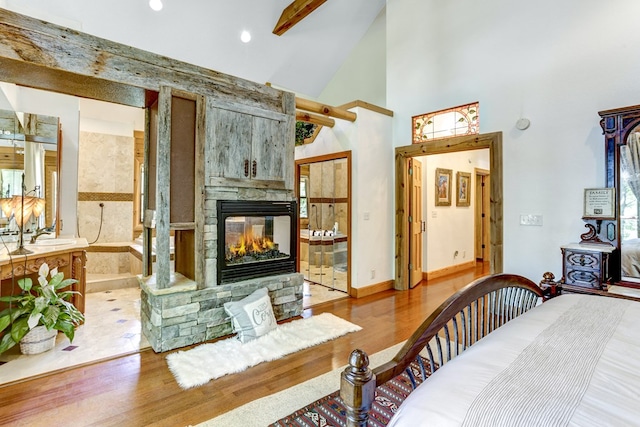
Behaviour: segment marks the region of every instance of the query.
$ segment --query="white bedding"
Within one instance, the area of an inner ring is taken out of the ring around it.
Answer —
[[[628,277],[635,277],[640,278],[640,239],[634,239],[622,240],[621,253],[622,275]]]
[[[569,294],[555,298],[528,312],[493,332],[437,371],[424,383],[410,394],[388,426],[516,426],[627,426],[640,425],[640,303],[621,299]]]

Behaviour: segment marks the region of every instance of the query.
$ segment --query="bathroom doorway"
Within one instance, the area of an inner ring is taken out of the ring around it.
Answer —
[[[332,291],[337,291],[349,294],[351,287],[350,267],[351,189],[351,152],[347,151],[323,156],[296,160],[296,192],[300,208],[298,246],[298,271],[303,273],[305,280],[311,284],[320,285]]]

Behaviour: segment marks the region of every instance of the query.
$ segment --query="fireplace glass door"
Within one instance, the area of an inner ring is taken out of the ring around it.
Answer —
[[[227,283],[254,278],[295,272],[297,222],[295,217],[297,208],[296,202],[242,201],[218,201],[218,275],[218,284]]]
[[[280,259],[288,259],[291,253],[290,240],[291,218],[287,216],[230,216],[225,219],[225,266],[267,262]]]

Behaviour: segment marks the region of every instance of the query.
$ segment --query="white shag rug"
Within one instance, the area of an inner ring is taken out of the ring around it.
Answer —
[[[209,344],[204,344],[187,351],[180,351],[169,354],[166,358],[170,369],[179,385],[185,389],[205,384],[209,381],[228,374],[237,373],[263,362],[275,360],[284,356],[363,328],[329,313],[323,313],[311,317],[296,320],[279,325],[276,329],[261,337],[243,344],[235,337]]]

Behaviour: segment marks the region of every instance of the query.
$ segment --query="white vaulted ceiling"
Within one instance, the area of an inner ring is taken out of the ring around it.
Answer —
[[[147,0],[111,0],[102,2],[82,0],[0,0],[0,7],[9,9],[111,40],[257,82],[266,83],[312,97],[318,96],[386,4],[386,0],[329,0],[281,36],[271,33],[283,11],[293,0],[163,0],[164,8],[159,12],[151,11]],[[251,32],[252,40],[246,44],[239,39],[243,29]]]

